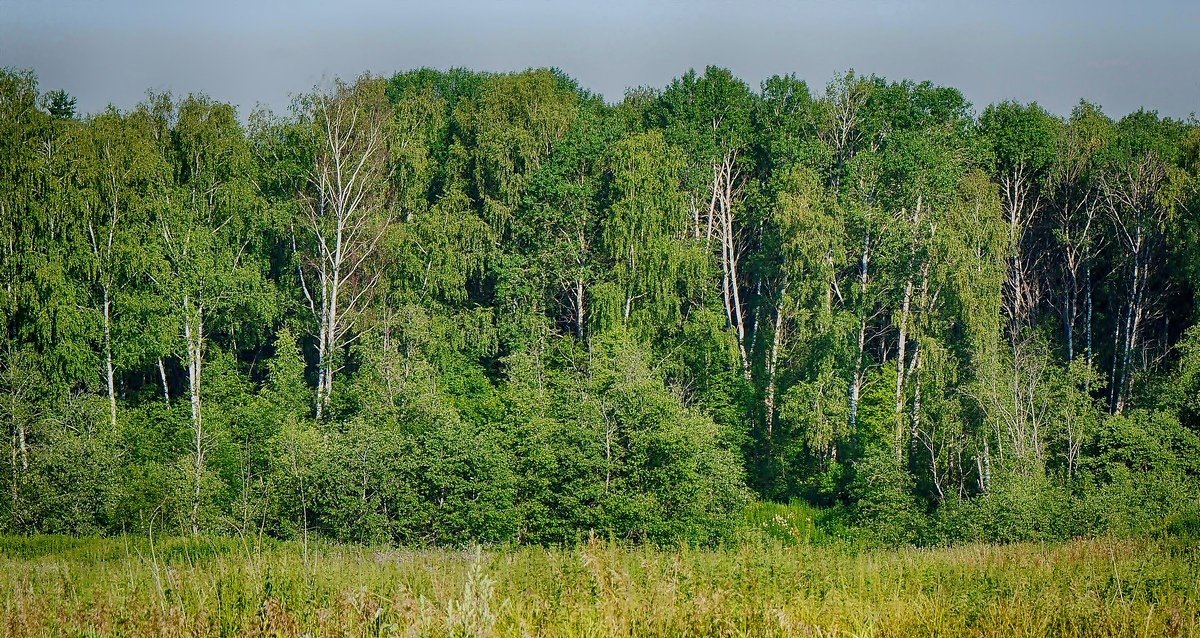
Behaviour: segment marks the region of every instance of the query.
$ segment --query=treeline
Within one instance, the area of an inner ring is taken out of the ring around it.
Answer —
[[[772,77],[755,90],[723,69],[709,68],[609,105],[555,70],[507,74],[422,70],[331,85],[298,97],[286,115],[257,111],[242,121],[233,107],[202,96],[151,94],[137,108],[79,117],[65,92],[41,93],[32,72],[0,72],[0,416],[7,431],[0,528],[9,532],[115,533],[125,531],[238,533],[396,543],[567,542],[589,533],[633,540],[714,542],[726,537],[751,498],[829,505],[870,539],[886,542],[1035,538],[1149,530],[1166,516],[1196,508],[1200,485],[1200,331],[1193,330],[1200,263],[1200,125],[1140,111],[1115,121],[1084,101],[1065,119],[1032,104],[997,103],[978,115],[955,89],[846,73],[817,93],[793,76]]]

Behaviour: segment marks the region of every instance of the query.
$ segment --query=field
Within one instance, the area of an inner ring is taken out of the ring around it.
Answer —
[[[1177,538],[1154,540],[1084,540],[1064,544],[974,545],[935,549],[858,550],[843,546],[748,543],[724,549],[626,547],[596,540],[568,549],[527,548],[442,550],[378,548],[290,543],[254,544],[237,539],[76,539],[61,537],[0,537],[0,589],[3,633],[9,636],[760,636],[1045,636],[1163,636],[1200,634],[1200,547]]]

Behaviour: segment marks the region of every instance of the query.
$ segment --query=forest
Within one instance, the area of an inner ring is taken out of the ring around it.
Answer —
[[[0,530],[7,534],[243,536],[412,546],[569,545],[588,539],[709,546],[737,540],[748,508],[791,503],[816,517],[822,534],[883,546],[1145,535],[1185,520],[1200,530],[1200,328],[1195,328],[1200,267],[1200,123],[1139,111],[1115,119],[1085,100],[1067,115],[1012,101],[975,108],[954,88],[847,72],[816,89],[794,76],[774,76],[756,87],[711,66],[609,103],[554,68],[502,73],[428,69],[326,82],[294,98],[290,110],[243,112],[208,97],[150,92],[135,108],[82,114],[63,90],[43,91],[31,70],[0,70],[0,420],[5,425]]]

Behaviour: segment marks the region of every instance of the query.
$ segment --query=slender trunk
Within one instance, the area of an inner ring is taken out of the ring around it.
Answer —
[[[318,421],[322,418],[324,403],[323,396],[327,366],[328,350],[326,340],[326,319],[322,316],[319,329],[318,344],[318,376],[315,403],[316,418]],[[322,315],[324,314],[326,306],[323,303],[322,310]]]
[[[920,429],[921,425],[921,396],[922,384],[920,378],[920,349],[915,347],[909,374],[913,380],[913,401],[911,423],[912,436],[916,436]]]
[[[981,492],[985,493],[990,489],[991,469],[990,449],[986,437],[984,443],[983,457],[981,464],[977,459],[980,475],[980,488]]]
[[[735,324],[735,319],[732,310],[732,298],[730,288],[730,281],[729,268],[724,241],[722,238],[721,250],[722,282],[722,299],[728,325],[734,328]]]
[[[713,181],[711,187],[710,200],[707,221],[707,227],[705,237],[705,246],[708,250],[716,225],[716,218],[721,171],[720,165],[714,165],[713,170]]]
[[[906,281],[902,301],[901,316],[898,339],[895,400],[895,424],[896,430],[895,437],[896,455],[899,460],[903,460],[903,443],[905,427],[903,416],[906,352],[908,328],[914,284],[911,273]],[[911,248],[915,256],[919,232],[918,227],[922,202],[919,196],[911,220],[912,244]]]
[[[746,340],[745,313],[740,298],[737,268],[737,260],[733,244],[731,212],[727,211],[727,225],[730,259],[730,284],[732,295],[733,312],[736,319],[736,324],[739,352],[745,379],[750,380],[750,364]]]
[[[322,255],[321,278],[322,304],[319,331],[318,384],[316,396],[316,416],[319,421],[325,413],[329,405],[334,373],[334,359],[336,355],[339,318],[339,297],[341,285],[346,217],[339,201],[334,205],[336,226],[333,232],[333,249]]]
[[[1110,363],[1109,385],[1108,392],[1108,402],[1110,413],[1115,412],[1116,398],[1116,394],[1115,390],[1118,383],[1118,362],[1120,357],[1122,338],[1121,332],[1122,322],[1119,320],[1115,322],[1113,337],[1113,345]]]
[[[198,304],[195,318],[191,316],[189,299],[185,295],[184,300],[185,317],[184,324],[184,334],[188,355],[188,368],[190,403],[194,437],[194,467],[192,504],[190,518],[191,529],[194,535],[199,533],[199,512],[202,480],[205,462],[201,400],[202,345],[203,339],[203,304]]]
[[[1124,325],[1120,354],[1114,353],[1114,379],[1112,391],[1112,410],[1114,414],[1121,414],[1124,407],[1124,391],[1127,376],[1132,345],[1132,323],[1134,311],[1132,301],[1126,305],[1125,317],[1123,321]]]
[[[1093,364],[1093,303],[1091,273],[1090,265],[1085,265],[1085,301],[1086,309],[1085,332],[1086,360],[1090,368]]]
[[[942,485],[942,475],[939,474],[937,451],[938,447],[935,439],[932,435],[925,438],[926,442],[926,447],[929,453],[930,463],[931,479],[937,493],[939,502],[945,499],[945,495]],[[918,407],[914,409],[914,413],[915,417],[918,421],[916,426],[914,426],[914,431],[919,427],[919,410],[920,384],[918,381],[916,394],[917,398],[915,403]],[[953,459],[951,456],[948,460],[948,466],[946,476],[951,476],[953,469]]]
[[[326,327],[327,333],[325,340],[326,347],[325,352],[323,387],[320,395],[321,403],[319,408],[323,413],[328,407],[331,396],[334,373],[334,360],[337,354],[336,341],[338,294],[337,290],[338,286],[336,270],[333,286],[333,291],[330,297],[329,320]]]
[[[1127,330],[1125,351],[1123,356],[1122,369],[1122,383],[1118,390],[1116,411],[1119,415],[1123,412],[1128,396],[1131,379],[1132,352],[1139,346],[1139,337],[1144,309],[1143,302],[1147,276],[1144,268],[1140,268],[1134,284],[1135,292],[1131,306],[1131,320]]]
[[[111,302],[108,287],[104,285],[103,294],[103,327],[106,382],[109,401],[110,423],[114,433],[117,427],[117,404],[115,390],[115,376],[112,351],[111,310]]]
[[[919,342],[914,344],[912,359],[909,369],[908,375],[913,381],[914,398],[911,437],[916,437],[921,425],[921,396],[922,386],[920,373],[922,361],[920,357],[922,353]],[[929,273],[930,263],[927,259],[922,265],[921,274],[920,297],[918,307],[919,316],[925,316],[929,311],[930,302],[929,285]]]
[[[850,386],[850,393],[849,420],[852,432],[856,427],[858,409],[862,387],[864,380],[864,363],[867,319],[865,306],[860,311],[860,328],[858,334],[856,358],[854,371]],[[860,260],[860,270],[859,274],[861,299],[859,304],[865,304],[868,281],[869,256],[870,238],[868,233],[864,239],[863,250]]]
[[[720,246],[720,260],[722,268],[722,297],[728,323],[736,332],[740,361],[744,378],[750,380],[750,360],[746,344],[746,322],[744,309],[741,303],[738,270],[738,257],[735,238],[732,207],[734,195],[734,162],[737,155],[727,155],[721,162],[713,165],[712,195],[710,201],[710,229],[706,241],[711,237],[714,225]]]
[[[902,302],[901,319],[899,329],[896,380],[895,403],[896,427],[897,427],[895,444],[897,457],[902,459],[903,453],[904,426],[903,419],[903,396],[906,371],[906,351],[908,332],[908,326],[913,288],[913,282],[910,278],[906,283]]]
[[[1117,355],[1114,351],[1114,383],[1112,403],[1112,409],[1115,414],[1121,414],[1124,410],[1132,349],[1136,346],[1136,332],[1139,326],[1141,313],[1140,302],[1143,275],[1141,260],[1142,236],[1139,228],[1133,247],[1134,258],[1129,297],[1125,310],[1123,336],[1121,340],[1120,359],[1119,366],[1116,360]]]
[[[1067,294],[1064,324],[1065,339],[1067,359],[1068,363],[1074,360],[1074,345],[1073,341],[1074,335],[1074,318],[1076,313],[1077,297],[1077,286],[1075,274],[1073,268],[1071,276],[1071,287]]]
[[[897,455],[899,459],[903,459],[907,441],[903,419],[904,395],[904,385],[909,375],[915,378],[920,354],[919,349],[915,347],[907,371],[905,369],[905,352],[911,315],[914,283],[910,275],[907,281],[903,300],[897,364],[896,415]],[[918,311],[923,313],[927,310],[929,294],[928,276],[930,264],[926,258],[921,266],[920,298],[918,302]],[[919,393],[920,387],[918,381],[914,398],[914,410],[919,409]],[[919,219],[919,212],[914,217],[914,225]],[[912,428],[915,433],[916,423],[915,419]],[[918,201],[918,212],[920,206]]]
[[[782,306],[786,297],[787,284],[785,282],[780,293],[780,301],[776,313],[772,342],[767,369],[767,381],[766,396],[764,400],[766,414],[767,436],[769,442],[772,438],[775,415],[777,383],[776,379],[779,351],[782,343],[784,314]]]
[[[858,350],[856,356],[855,367],[850,385],[849,400],[849,423],[852,430],[856,428],[858,411],[862,388],[865,378],[863,365],[864,361],[866,326],[866,319],[864,316],[860,322],[860,328],[858,334]]]
[[[160,376],[164,401],[169,410],[170,405],[170,395],[167,375],[162,357],[157,358],[157,365]]]
[[[576,324],[577,336],[581,341],[584,337],[584,330],[586,318],[585,311],[584,285],[582,280],[578,280],[575,285],[576,307]]]
[[[1008,306],[1010,337],[1015,348],[1016,339],[1026,316],[1025,286],[1022,257],[1022,241],[1025,230],[1026,216],[1026,199],[1028,192],[1024,164],[1018,164],[1012,172],[1003,176],[1003,200],[1008,213],[1008,247],[1009,257],[1007,286],[1009,295]]]

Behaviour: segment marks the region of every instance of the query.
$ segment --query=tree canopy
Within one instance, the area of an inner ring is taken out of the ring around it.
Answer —
[[[248,114],[202,95],[151,94],[136,108],[81,115],[71,95],[41,89],[31,71],[0,70],[0,418],[7,433],[0,529],[12,532],[112,533],[148,528],[397,543],[569,542],[593,532],[632,541],[713,543],[726,539],[748,501],[803,499],[844,514],[847,523],[878,542],[1040,538],[1150,529],[1166,516],[1200,506],[1200,331],[1195,327],[1200,266],[1200,125],[1139,111],[1116,120],[1086,101],[1065,117],[1012,101],[974,109],[955,88],[845,73],[815,92],[795,76],[777,76],[754,87],[712,66],[609,105],[556,69],[497,74],[427,69],[330,83],[298,96],[289,112]]]

